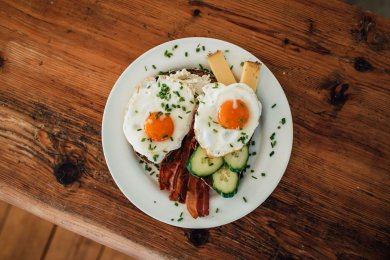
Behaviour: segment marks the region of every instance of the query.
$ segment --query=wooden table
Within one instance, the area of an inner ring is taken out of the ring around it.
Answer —
[[[389,259],[390,253],[390,101],[390,21],[335,0],[249,1],[244,4],[237,1],[190,1],[155,3],[148,1],[24,1],[2,0],[0,6],[0,198],[73,231],[137,257],[236,258],[278,258],[287,257],[340,258],[361,257]],[[125,198],[114,183],[104,161],[101,144],[101,121],[106,99],[115,81],[128,64],[152,47],[169,40],[189,36],[204,36],[222,39],[242,46],[264,61],[279,80],[289,100],[294,120],[294,146],[289,166],[282,180],[270,198],[251,214],[231,224],[207,230],[185,230],[163,224],[142,213]],[[54,173],[68,172],[65,186],[58,182]]]

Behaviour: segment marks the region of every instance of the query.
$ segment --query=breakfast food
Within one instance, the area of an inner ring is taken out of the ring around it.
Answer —
[[[209,209],[210,187],[223,197],[231,197],[236,194],[240,180],[248,166],[247,162],[250,155],[248,144],[259,122],[262,106],[255,93],[259,72],[261,67],[260,63],[244,62],[240,83],[237,82],[222,52],[217,51],[207,57],[212,73],[205,68],[197,69],[183,69],[175,71],[162,73],[155,77],[146,78],[137,88],[130,100],[127,108],[123,125],[123,130],[127,140],[145,165],[145,169],[152,170],[148,165],[153,165],[158,171],[158,179],[160,190],[169,190],[169,199],[176,202],[185,203],[188,211],[193,218],[209,216]]]
[[[144,156],[150,161],[159,164],[168,152],[172,151],[180,147],[183,139],[191,127],[195,104],[193,91],[184,83],[178,80],[172,79],[166,76],[160,76],[157,80],[153,78],[149,78],[144,80],[130,100],[128,106],[123,126],[124,133],[128,141],[136,152]]]
[[[198,113],[195,119],[194,127],[196,138],[202,148],[206,149],[208,157],[219,157],[240,149],[248,142],[259,122],[261,111],[261,105],[252,89],[245,84],[241,83],[236,83],[226,86],[222,84],[216,83],[206,85],[203,89],[205,94],[198,97],[199,102]]]

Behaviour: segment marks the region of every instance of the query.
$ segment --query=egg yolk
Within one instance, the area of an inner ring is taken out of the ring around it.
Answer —
[[[174,129],[174,125],[173,121],[169,115],[166,115],[161,112],[152,112],[145,121],[144,124],[144,128],[146,135],[154,141],[163,141],[169,139],[173,134]]]
[[[230,129],[237,129],[241,128],[247,123],[249,116],[249,111],[247,105],[241,100],[227,100],[219,107],[218,116],[219,123],[225,128]]]

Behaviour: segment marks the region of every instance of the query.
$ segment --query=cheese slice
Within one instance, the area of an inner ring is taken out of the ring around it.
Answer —
[[[255,91],[256,91],[259,74],[261,66],[261,63],[256,62],[246,61],[243,66],[243,73],[242,71],[240,82],[243,83],[247,84],[249,86]]]
[[[218,50],[214,53],[208,56],[208,62],[211,68],[211,69],[217,80],[219,82],[225,85],[229,85],[237,82],[222,52]]]

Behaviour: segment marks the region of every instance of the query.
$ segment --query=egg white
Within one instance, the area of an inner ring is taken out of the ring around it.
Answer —
[[[262,107],[262,106],[255,93],[249,86],[243,83],[237,83],[226,86],[220,83],[212,83],[203,86],[204,95],[198,96],[199,104],[194,124],[195,137],[202,148],[206,149],[208,155],[214,157],[219,157],[240,149],[249,141],[259,123]],[[238,99],[242,100],[247,106],[249,111],[249,117],[247,122],[242,129],[226,129],[218,123],[218,111],[220,106],[227,100],[238,100]]]
[[[145,79],[140,85],[129,101],[123,124],[123,131],[127,140],[132,146],[135,151],[144,156],[150,161],[159,164],[168,152],[179,148],[183,139],[190,129],[192,123],[195,105],[194,93],[185,83],[165,76],[160,76],[158,80],[151,78]],[[169,113],[174,125],[174,131],[171,139],[159,142],[149,140],[144,130],[144,124],[150,113],[160,111],[164,113]],[[163,84],[169,85],[168,100],[159,97],[159,93]],[[162,103],[167,104],[172,110],[167,112],[162,106]],[[179,108],[173,108],[173,105],[179,105]]]

